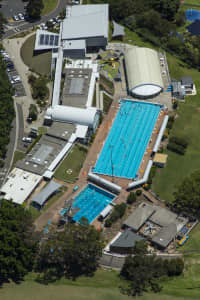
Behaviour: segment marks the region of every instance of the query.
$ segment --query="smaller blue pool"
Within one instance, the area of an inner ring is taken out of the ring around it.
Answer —
[[[89,184],[75,197],[72,208],[79,208],[80,210],[73,216],[73,220],[77,222],[78,220],[79,222],[82,217],[85,217],[88,221],[90,223],[95,219],[108,204],[112,202],[115,197],[116,196],[99,188],[91,184]]]
[[[200,18],[200,11],[192,9],[188,9],[187,11],[186,9],[186,20],[192,22],[196,20],[199,20]]]

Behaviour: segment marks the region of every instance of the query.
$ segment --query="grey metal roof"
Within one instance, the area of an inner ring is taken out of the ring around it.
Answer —
[[[125,34],[124,27],[118,24],[114,21],[113,22],[113,30],[112,37],[120,36],[124,36]]]
[[[181,82],[179,81],[173,81],[171,82],[173,93],[182,93]]]
[[[177,226],[173,223],[167,226],[163,227],[160,231],[153,236],[152,242],[153,242],[159,246],[165,248],[169,245],[169,244],[175,237],[177,233]]]
[[[154,207],[144,203],[141,206],[135,209],[134,210],[132,214],[125,220],[124,225],[125,225],[135,230],[135,231],[139,230],[139,229],[151,215],[155,212],[155,208]]]
[[[71,50],[84,49],[86,48],[86,44],[85,40],[66,40],[68,41],[64,41],[63,45],[63,49]]]
[[[126,229],[128,230],[125,230],[113,244],[111,244],[111,247],[122,248],[133,248],[135,245],[136,241],[139,241],[144,239],[143,237],[139,236],[130,230]]]
[[[46,135],[56,137],[63,140],[68,141],[73,133],[75,133],[76,129],[75,125],[73,124],[67,123],[53,122],[51,126],[49,128],[46,134]]]
[[[51,182],[46,186],[45,187],[41,192],[32,199],[32,202],[34,202],[41,206],[44,205],[45,201],[47,201],[48,198],[57,190],[62,186],[62,185],[52,180],[53,181],[49,181]]]
[[[64,40],[81,39],[89,37],[95,37],[99,36],[108,37],[108,27],[109,23],[108,16],[108,4],[99,4],[97,5],[80,5],[72,6],[69,15],[64,19],[63,24],[62,39]]]
[[[171,223],[176,223],[177,221],[177,214],[176,214],[172,212],[166,208],[163,208],[159,206],[154,206],[155,212],[149,219],[152,222],[162,227],[165,226],[169,225]]]

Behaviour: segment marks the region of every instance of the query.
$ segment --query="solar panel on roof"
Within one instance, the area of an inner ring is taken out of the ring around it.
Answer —
[[[50,36],[49,35],[45,35],[45,45],[49,45],[49,38]]]
[[[54,40],[54,36],[52,34],[50,37],[50,43],[49,43],[52,47]]]
[[[41,34],[39,38],[39,44],[42,45],[44,44],[44,34]]]
[[[55,36],[54,43],[55,46],[58,46],[58,42],[59,38],[58,36]]]

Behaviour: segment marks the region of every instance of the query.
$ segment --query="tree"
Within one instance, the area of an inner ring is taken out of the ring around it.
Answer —
[[[98,261],[102,254],[103,242],[100,231],[99,233],[94,227],[89,225],[85,222],[82,224],[69,224],[65,227],[63,232],[51,232],[49,239],[42,244],[39,255],[38,254],[37,269],[38,271],[42,272],[42,276],[43,280],[51,281],[59,278],[64,275],[68,277],[72,277],[74,279],[79,276],[83,274],[88,275],[92,275],[98,267]]]
[[[127,199],[127,203],[130,204],[134,203],[136,200],[136,194],[134,192],[130,192],[130,193]]]
[[[38,115],[37,106],[34,104],[30,104],[29,111],[29,116],[27,116],[33,120],[33,121],[37,120],[37,113]]]
[[[22,207],[24,206],[16,206],[10,201],[5,200],[1,200],[0,205],[0,229],[1,227],[0,236],[0,284],[9,280],[12,280],[16,282],[23,280],[24,275],[31,271],[33,266],[35,255],[37,250],[38,240],[38,235],[35,235],[34,232],[33,221],[29,212]]]
[[[39,19],[41,16],[42,9],[44,8],[43,1],[44,0],[29,0],[29,2],[27,6],[27,12],[30,18],[35,19]]]
[[[200,171],[198,170],[193,173],[189,176],[185,178],[175,191],[174,196],[175,200],[173,205],[175,209],[179,212],[181,212],[189,215],[190,216],[200,217]]]

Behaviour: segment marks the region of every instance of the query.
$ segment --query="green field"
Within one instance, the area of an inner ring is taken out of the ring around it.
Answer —
[[[81,146],[75,145],[67,156],[63,161],[56,171],[54,175],[55,178],[59,180],[65,181],[70,183],[74,183],[77,179],[82,166],[87,154],[87,150]],[[71,174],[67,173],[68,170],[72,170]]]
[[[43,0],[44,7],[42,11],[42,15],[46,15],[53,11],[56,7],[58,2],[58,0]]]
[[[188,260],[191,264],[186,266],[184,274],[179,277],[167,280],[162,283],[163,289],[161,293],[155,294],[149,293],[139,297],[131,297],[121,294],[120,290],[120,286],[124,286],[124,282],[119,279],[118,272],[109,270],[98,270],[94,276],[89,278],[87,277],[82,277],[76,280],[77,281],[68,280],[64,278],[54,283],[43,285],[35,282],[35,274],[29,274],[21,284],[5,284],[1,290],[0,288],[0,299],[7,300],[69,300],[84,300],[88,299],[93,300],[126,300],[130,299],[141,300],[184,300],[199,299],[200,279],[200,268],[198,258],[196,261]]]
[[[15,151],[13,159],[13,163],[12,164],[11,169],[13,169],[17,161],[21,160],[25,157],[25,153],[24,153],[20,151]]]
[[[21,49],[21,56],[24,63],[33,71],[42,75],[46,75],[48,76],[50,75],[51,67],[51,55],[52,55],[51,51],[46,52],[38,54],[39,55],[34,55],[34,51],[35,35],[32,35],[32,36],[28,38],[22,46]]]
[[[177,185],[187,176],[197,169],[200,169],[200,161],[199,157],[200,149],[200,138],[199,134],[200,122],[200,104],[199,100],[200,74],[197,70],[188,68],[181,64],[178,60],[171,56],[168,56],[168,61],[171,78],[179,79],[183,76],[192,76],[197,89],[197,96],[187,96],[185,103],[179,104],[179,108],[177,111],[178,116],[171,131],[171,135],[182,136],[186,137],[189,141],[189,145],[186,152],[184,156],[168,151],[167,150],[168,157],[167,164],[165,168],[159,170],[156,175],[153,181],[152,189],[161,199],[169,201],[173,201],[173,193]]]

